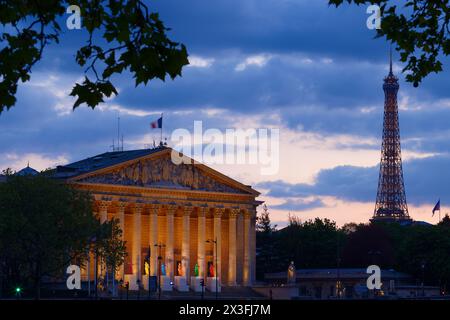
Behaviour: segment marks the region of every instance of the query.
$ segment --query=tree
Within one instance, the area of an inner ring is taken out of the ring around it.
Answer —
[[[296,215],[291,215],[290,211],[288,214],[288,225],[291,227],[300,227],[302,224],[302,220]]]
[[[440,226],[446,227],[450,227],[450,218],[448,214],[445,214],[445,215],[442,219],[438,224]]]
[[[276,252],[274,250],[274,239],[273,235],[276,230],[276,225],[273,227],[270,218],[270,214],[266,204],[264,204],[263,211],[257,219],[256,227],[257,255],[257,268],[256,272],[259,279],[263,278],[265,272],[273,269],[273,263],[272,263],[276,256]]]
[[[92,250],[96,253],[99,260],[103,262],[106,267],[106,271],[112,275],[112,279],[115,279],[116,272],[118,271],[120,266],[124,263],[125,258],[127,254],[126,249],[125,242],[121,240],[122,238],[122,231],[120,227],[118,219],[112,219],[101,224],[98,219],[97,222],[96,231]]]
[[[290,216],[289,226],[271,233],[270,242],[273,246],[269,268],[257,262],[257,273],[260,278],[267,272],[286,271],[289,261],[294,261],[297,268],[336,268],[342,256],[342,267],[351,267],[366,268],[374,263],[382,268],[393,268],[397,271],[406,273],[417,279],[424,279],[427,285],[438,285],[450,291],[450,230],[448,222],[450,218],[444,218],[439,225],[422,225],[418,224],[404,225],[397,223],[372,222],[371,224],[363,224],[349,223],[338,229],[333,221],[318,218],[302,222],[295,216]],[[261,232],[257,238],[257,248],[264,246],[260,242],[263,237]]]
[[[379,222],[368,225],[359,225],[356,231],[348,235],[348,243],[344,250],[344,265],[352,267],[366,267],[371,264],[377,264],[385,268],[393,268],[398,271],[407,273],[417,279],[424,279],[426,284],[433,285],[439,285],[443,288],[449,287],[450,283],[450,241],[450,229],[446,224],[430,225],[422,225],[418,224],[404,225],[397,223],[386,223]]]
[[[8,176],[7,181],[0,184],[0,272],[3,276],[3,287],[11,292],[12,287],[19,285],[27,287],[39,300],[42,278],[59,279],[63,276],[68,265],[75,263],[82,265],[86,261],[88,248],[94,235],[102,234],[99,244],[106,256],[111,249],[117,248],[117,234],[112,223],[101,227],[98,221],[92,214],[92,198],[90,194],[75,189],[71,186],[52,179],[43,174],[35,176]],[[118,255],[124,250],[119,247]],[[117,258],[117,262],[124,261]]]
[[[18,83],[29,81],[32,68],[42,57],[47,46],[58,43],[62,30],[59,20],[67,20],[66,10],[73,4],[79,7],[84,29],[88,32],[87,44],[78,49],[76,56],[76,62],[85,69],[86,75],[83,82],[75,84],[70,95],[76,97],[73,109],[84,103],[93,109],[107,97],[119,94],[111,81],[112,76],[127,70],[134,76],[136,86],[157,78],[164,81],[167,75],[173,79],[181,74],[182,67],[188,64],[187,53],[185,46],[169,39],[165,33],[169,30],[163,23],[156,12],[151,12],[143,0],[105,0],[91,1],[87,0],[69,1],[50,0],[46,1],[35,1],[17,0],[17,1],[0,1],[0,22],[5,28],[0,40],[2,47],[0,54],[0,112],[15,105]],[[94,33],[99,35],[102,41],[94,42]],[[88,76],[88,72],[93,76],[92,81]]]
[[[392,267],[395,262],[394,248],[390,240],[389,235],[381,226],[374,224],[358,226],[356,230],[348,235],[347,243],[344,247],[342,260],[344,265],[347,267],[361,267],[365,268],[370,265],[374,264],[383,267]]]
[[[406,74],[406,80],[413,83],[415,87],[429,74],[433,72],[437,73],[442,71],[442,64],[440,60],[442,56],[446,56],[450,54],[450,30],[449,26],[450,18],[450,8],[448,0],[408,0],[404,2],[403,8],[397,8],[398,1],[386,0],[345,0],[346,2],[357,5],[366,4],[366,5],[373,4],[379,5],[381,10],[381,29],[377,29],[377,37],[384,37],[396,45],[396,49],[400,54],[400,60],[407,63],[403,70]],[[343,4],[344,0],[329,0],[329,4],[337,7]]]
[[[338,230],[335,222],[328,219],[323,219],[317,218],[313,220],[309,220],[302,223],[295,215],[291,220],[291,223],[285,228],[277,232],[276,250],[280,252],[279,265],[278,264],[279,271],[286,269],[290,261],[294,261],[297,268],[324,268],[336,266],[337,258],[338,240],[344,238],[345,234]]]
[[[277,225],[272,226],[270,218],[270,214],[266,204],[264,204],[263,207],[263,211],[257,219],[256,227],[256,231],[262,233],[269,234],[274,231],[276,230]]]
[[[2,174],[5,176],[10,176],[14,174],[14,172],[11,168],[7,168],[3,170],[2,169]]]
[[[359,225],[357,223],[349,222],[351,223],[347,223],[342,226],[341,231],[347,235],[348,235],[354,232],[358,229]]]
[[[419,279],[423,277],[426,284],[433,285],[440,285],[441,287],[449,289],[450,281],[450,228],[444,225],[416,225],[406,228],[403,242],[399,243],[401,253],[398,265],[399,269],[412,275]]]

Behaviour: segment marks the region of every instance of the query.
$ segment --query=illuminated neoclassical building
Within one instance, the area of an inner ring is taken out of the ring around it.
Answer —
[[[251,285],[255,275],[255,231],[256,207],[261,203],[255,199],[260,194],[250,187],[228,177],[198,162],[176,165],[171,159],[172,149],[165,147],[130,151],[109,152],[57,168],[55,175],[80,189],[90,191],[95,199],[94,213],[99,216],[101,221],[114,218],[119,219],[128,253],[125,263],[121,269],[118,278],[129,282],[131,289],[137,289],[137,280],[146,285],[146,270],[144,262],[150,248],[149,272],[151,276],[161,275],[161,266],[164,265],[166,275],[165,279],[175,283],[181,289],[189,285],[194,286],[194,270],[198,268],[198,278],[208,279],[211,267],[222,286]],[[159,250],[162,258],[158,261]],[[213,243],[217,238],[217,246]]]

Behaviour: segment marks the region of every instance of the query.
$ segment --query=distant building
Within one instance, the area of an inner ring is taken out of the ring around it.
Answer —
[[[33,176],[38,174],[40,173],[36,170],[30,167],[28,163],[27,167],[24,168],[16,172],[15,175],[20,176]]]
[[[26,167],[14,173],[14,175],[19,176],[34,176],[40,173],[39,172],[33,168],[29,166],[29,162]],[[5,182],[7,178],[7,176],[2,174],[0,174],[0,182]]]
[[[414,279],[410,275],[392,270],[381,270],[381,278],[382,286],[379,291],[369,290],[366,283],[369,276],[364,268],[344,268],[340,269],[298,269],[296,272],[296,283],[288,286],[286,272],[270,273],[265,273],[265,280],[270,286],[261,286],[254,290],[269,297],[271,293],[273,299],[290,299],[294,298],[317,299],[364,299],[378,297],[404,298],[425,297],[436,297],[440,295],[440,291],[438,287],[422,286],[415,284]]]

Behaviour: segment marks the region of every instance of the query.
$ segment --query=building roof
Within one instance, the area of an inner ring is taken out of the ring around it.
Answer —
[[[167,148],[168,147],[161,146],[156,148],[124,151],[107,152],[62,166],[58,166],[54,172],[54,177],[63,179],[73,177],[101,169],[145,156],[158,152]]]
[[[427,226],[431,226],[434,225],[430,223],[425,221],[413,221],[413,225],[418,225]]]
[[[75,182],[90,176],[106,172],[110,168],[121,165],[128,162],[132,163],[148,156],[153,155],[157,157],[156,153],[165,154],[170,154],[173,149],[164,145],[159,146],[151,149],[144,149],[124,151],[119,151],[107,152],[62,166],[58,166],[50,173],[53,178],[58,179],[65,180],[69,182]],[[245,185],[211,168],[184,155],[182,157],[187,157],[183,161],[188,159],[201,170],[205,170],[210,172],[227,183],[231,183],[235,188],[240,189],[246,193],[253,194],[257,197],[260,193],[252,188],[250,185]],[[134,181],[130,186],[136,186]],[[175,186],[171,185],[169,186],[172,188]]]
[[[15,175],[20,176],[33,176],[38,174],[40,173],[36,170],[32,168],[28,165],[24,168],[15,173]]]
[[[369,275],[365,268],[343,268],[339,269],[333,268],[328,268],[324,269],[296,269],[296,278],[305,280],[306,279],[316,280],[321,279],[335,279],[339,277],[343,279],[360,279],[367,278]],[[392,269],[388,270],[382,269],[381,272],[381,277],[385,279],[409,279],[412,277],[410,275],[393,270]],[[268,273],[265,274],[265,279],[274,281],[279,280],[287,280],[287,270],[286,272]]]

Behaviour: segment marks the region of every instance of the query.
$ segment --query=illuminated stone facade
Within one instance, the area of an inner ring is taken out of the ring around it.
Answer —
[[[161,265],[165,266],[166,278],[173,282],[179,282],[181,277],[182,283],[190,284],[197,263],[200,278],[207,279],[211,263],[221,286],[251,285],[255,276],[255,230],[256,208],[261,202],[257,201],[258,192],[202,164],[195,162],[177,165],[171,161],[171,148],[161,147],[156,149],[116,152],[110,152],[57,168],[57,175],[80,189],[90,191],[95,199],[94,211],[101,221],[114,218],[119,219],[127,249],[128,255],[116,278],[130,282],[130,289],[136,289],[139,282],[145,287],[147,281],[144,261],[150,251],[149,272],[151,276],[160,276]],[[90,277],[92,279],[94,272],[91,264]],[[217,238],[217,247],[214,242]]]

